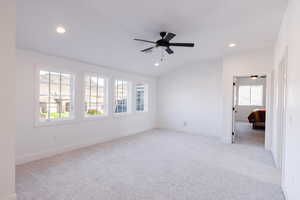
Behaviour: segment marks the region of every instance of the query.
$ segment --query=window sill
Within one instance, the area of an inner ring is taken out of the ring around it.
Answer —
[[[35,123],[35,127],[37,128],[42,127],[44,127],[59,126],[72,124],[77,123],[80,121],[74,118],[70,118],[72,119],[57,120],[47,121],[38,121]]]
[[[84,116],[83,120],[81,121],[92,121],[106,119],[110,116],[106,114],[105,115],[93,116]]]
[[[149,113],[149,111],[136,111],[135,114],[140,115],[150,114]]]
[[[125,117],[133,114],[131,112],[127,112],[125,113],[114,113],[112,114],[113,118],[120,118]]]

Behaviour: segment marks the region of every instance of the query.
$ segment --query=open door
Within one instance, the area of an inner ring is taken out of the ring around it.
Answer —
[[[232,117],[232,143],[236,142],[235,141],[236,133],[236,122],[235,124],[236,118],[235,120],[236,115],[236,111],[237,107],[236,108],[237,102],[237,91],[236,80],[237,80],[234,76],[233,83],[233,96]]]

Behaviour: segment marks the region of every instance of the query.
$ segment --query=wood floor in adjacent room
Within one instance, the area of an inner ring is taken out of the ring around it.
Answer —
[[[279,170],[275,169],[270,153],[265,151],[262,147],[245,144],[226,145],[219,142],[215,139],[197,135],[163,130],[153,130],[141,134],[71,152],[23,165],[17,167],[16,189],[19,200],[284,200],[280,187],[280,175]]]

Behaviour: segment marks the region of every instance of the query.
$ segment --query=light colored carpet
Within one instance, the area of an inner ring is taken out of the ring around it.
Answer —
[[[196,135],[162,130],[154,130],[142,134],[122,139],[112,142],[98,145],[23,165],[17,167],[17,177],[16,181],[18,200],[284,200],[279,184],[279,171],[274,168],[270,154],[259,147],[240,144],[232,145],[221,144],[214,139]]]
[[[250,123],[246,122],[236,122],[236,143],[243,144],[253,145],[262,147],[263,148],[264,148],[265,138],[265,132],[264,130],[256,129],[252,129],[252,125]]]

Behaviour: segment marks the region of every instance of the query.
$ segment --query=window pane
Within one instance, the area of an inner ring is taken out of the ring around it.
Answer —
[[[66,95],[70,96],[71,94],[72,86],[72,82],[71,75],[67,74],[61,74],[61,95]]]
[[[263,104],[263,86],[261,85],[254,85],[252,86],[240,86],[239,89],[239,105],[248,106],[252,105],[253,106],[262,106]]]
[[[40,96],[40,119],[44,120],[47,119],[48,119],[48,113],[49,107],[48,103],[49,97],[47,96]]]
[[[86,77],[85,86],[85,111],[87,116],[100,115],[106,114],[105,113],[105,109],[104,98],[105,92],[104,94],[105,88],[105,79],[98,77],[96,73],[95,75],[89,76]]]
[[[240,86],[239,89],[239,105],[245,106],[250,105],[250,86]]]
[[[105,80],[102,78],[98,78],[98,85],[103,88],[104,86]]]
[[[97,113],[102,115],[103,113],[104,115],[105,111],[104,104],[98,104],[97,109]]]
[[[73,106],[72,105],[72,81],[73,79],[71,74],[64,74],[56,72],[40,71],[40,92],[39,96],[40,118],[41,120],[45,120],[69,118],[71,115]]]
[[[50,119],[56,119],[60,118],[61,102],[59,98],[51,97],[50,100]]]
[[[143,112],[144,110],[144,101],[145,89],[145,85],[141,84],[137,84],[136,87],[136,111],[140,111]]]
[[[47,83],[41,83],[40,86],[40,96],[49,96],[49,82]]]
[[[97,97],[95,96],[91,96],[90,98],[90,102],[96,104],[97,100]]]
[[[252,86],[251,89],[251,105],[260,106],[264,105],[263,104],[263,86]]]
[[[50,95],[52,96],[59,97],[60,95],[60,74],[58,73],[51,72],[50,75],[50,82],[51,80],[50,84],[51,82],[50,87]]]
[[[61,118],[69,118],[70,116],[70,112],[71,114],[72,110],[71,98],[67,96],[66,96],[62,98]]]
[[[47,84],[48,86],[49,82],[49,72],[45,71],[40,71],[40,83]]]
[[[61,84],[64,85],[71,85],[72,81],[72,78],[70,74],[61,74]]]
[[[61,85],[61,95],[64,96],[70,96],[71,94],[71,86],[69,85]]]
[[[127,102],[128,94],[128,83],[127,81],[117,80],[115,82],[115,111],[116,113],[120,113],[127,112],[127,106],[128,100]]]

